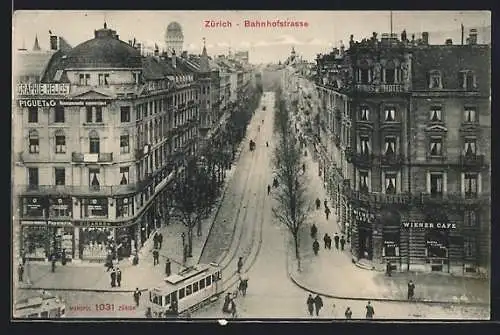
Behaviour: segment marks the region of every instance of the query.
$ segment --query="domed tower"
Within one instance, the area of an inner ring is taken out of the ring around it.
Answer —
[[[171,22],[168,26],[166,31],[165,40],[167,49],[170,53],[174,49],[176,55],[181,55],[183,49],[183,45],[184,37],[182,31],[181,25],[176,22]]]

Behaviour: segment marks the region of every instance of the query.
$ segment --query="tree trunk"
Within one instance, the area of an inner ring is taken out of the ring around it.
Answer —
[[[197,221],[197,236],[202,236],[202,222],[201,218],[198,218]]]
[[[299,244],[299,239],[298,232],[297,232],[293,234],[295,247],[295,254],[297,262],[298,270],[300,273],[301,269],[300,255]]]
[[[188,231],[188,257],[192,257],[192,252],[193,234],[193,227],[194,226],[190,225]]]

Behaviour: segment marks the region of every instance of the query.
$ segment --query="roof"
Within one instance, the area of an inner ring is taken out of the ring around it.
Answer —
[[[170,33],[178,33],[182,34],[182,29],[181,25],[177,22],[173,21],[175,22],[171,22],[167,27],[167,32]]]
[[[54,79],[59,70],[60,71],[65,69],[66,67],[67,56],[65,52],[59,50],[53,54],[43,74],[41,81],[44,82],[55,82],[57,81],[63,83],[68,83],[69,81],[67,77],[65,72],[62,76],[59,80]]]
[[[42,76],[45,69],[49,63],[54,52],[27,52],[16,52],[14,59],[14,74],[17,76]]]

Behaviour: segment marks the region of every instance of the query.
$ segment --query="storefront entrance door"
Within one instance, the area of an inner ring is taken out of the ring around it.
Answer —
[[[373,255],[373,242],[372,231],[371,229],[361,228],[359,231],[359,247],[358,254],[360,258],[364,258],[370,260],[372,259]]]

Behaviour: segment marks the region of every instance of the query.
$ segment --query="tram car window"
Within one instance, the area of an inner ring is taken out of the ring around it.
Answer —
[[[198,291],[198,282],[194,283],[193,284],[193,293],[199,292]]]
[[[185,297],[185,289],[183,288],[179,290],[179,299],[181,299]]]
[[[191,295],[192,291],[192,289],[191,285],[187,285],[189,286],[186,286],[186,296],[187,296]]]
[[[204,289],[205,287],[205,278],[201,280],[200,279],[199,285],[200,289]]]
[[[211,285],[212,281],[212,277],[210,276],[206,278],[206,285],[207,287]]]

